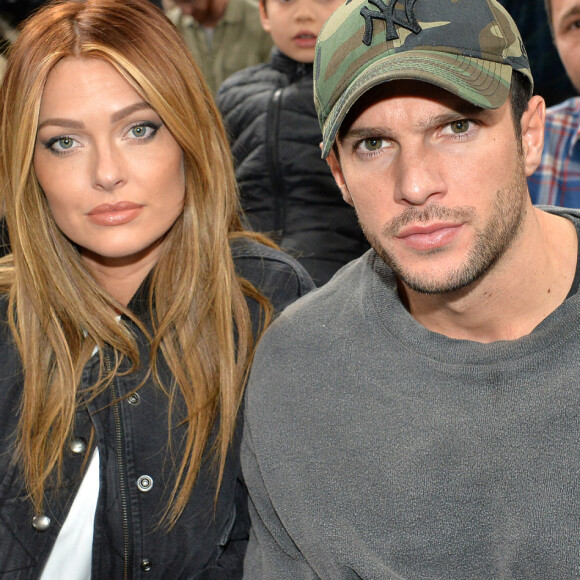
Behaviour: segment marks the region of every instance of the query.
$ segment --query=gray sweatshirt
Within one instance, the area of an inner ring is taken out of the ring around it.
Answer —
[[[249,493],[253,528],[245,564],[244,578],[270,580],[321,578],[329,580],[352,579],[470,579],[513,578],[564,579],[580,577],[580,328],[579,265],[572,290],[564,303],[529,334],[521,339],[484,344],[454,339],[428,331],[411,317],[398,299],[395,277],[372,250],[340,271],[330,283],[288,308],[263,338],[256,357],[246,398],[246,415],[242,462]],[[580,228],[580,211],[565,210],[565,214]]]

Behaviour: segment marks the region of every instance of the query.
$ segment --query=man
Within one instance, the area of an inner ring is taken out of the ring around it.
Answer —
[[[534,203],[553,204],[580,209],[580,97],[573,97],[547,110],[546,118],[545,143],[540,165],[528,181],[531,196]],[[547,14],[555,44],[565,69],[576,91],[580,91],[580,0],[545,0]]]
[[[525,45],[531,68],[534,74],[534,92],[541,95],[545,101],[547,106],[555,105],[575,95],[576,91],[568,78],[565,70],[553,42],[553,37],[546,17],[545,6],[545,0],[498,0],[508,11],[517,25]]]
[[[373,249],[338,272],[330,282],[283,313],[264,336],[256,356],[247,392],[243,465],[250,496],[253,527],[244,576],[253,579],[408,579],[574,578],[580,569],[579,386],[580,308],[578,258],[579,211],[533,208],[525,182],[540,160],[545,103],[532,93],[531,73],[516,25],[495,0],[350,0],[329,17],[317,41],[315,97],[323,135],[322,149],[345,199],[354,206]]]
[[[188,47],[200,69],[209,87],[214,94],[225,79],[236,71],[269,60],[272,43],[271,37],[261,27],[257,0],[175,0],[176,6],[168,10],[167,15],[181,32]]]

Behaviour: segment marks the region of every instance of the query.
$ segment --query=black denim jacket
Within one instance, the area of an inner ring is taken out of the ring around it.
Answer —
[[[170,532],[158,525],[173,485],[175,468],[179,463],[184,426],[180,424],[179,409],[172,422],[172,449],[167,448],[167,397],[149,380],[135,393],[128,397],[140,383],[148,368],[148,345],[143,335],[134,327],[143,363],[138,371],[116,378],[112,389],[78,411],[73,438],[65,460],[63,487],[47,489],[45,520],[34,522],[31,506],[24,496],[22,473],[12,460],[22,385],[21,365],[6,320],[6,303],[2,301],[0,315],[0,452],[0,576],[3,580],[39,578],[82,479],[81,468],[89,450],[91,423],[95,430],[100,462],[100,488],[94,528],[92,578],[98,580],[125,578],[169,579],[194,578],[199,580],[240,578],[249,527],[245,487],[242,481],[238,455],[240,426],[227,463],[219,498],[215,504],[215,472],[209,460],[205,462],[184,513]],[[305,271],[286,255],[252,242],[239,241],[232,248],[237,271],[270,298],[277,312],[311,289],[313,285]],[[146,289],[142,287],[129,305],[138,316],[147,322]],[[93,357],[83,372],[83,386],[93,384],[98,368],[98,357]],[[258,320],[258,305],[249,300],[253,322]],[[161,377],[169,377],[168,370],[161,360]]]

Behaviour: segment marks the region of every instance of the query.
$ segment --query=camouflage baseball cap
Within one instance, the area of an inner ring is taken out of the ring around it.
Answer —
[[[412,79],[434,84],[480,107],[493,109],[501,106],[508,99],[512,69],[519,71],[530,80],[530,95],[533,81],[525,49],[516,25],[505,9],[495,0],[348,0],[328,18],[318,37],[314,67],[314,99],[323,135],[322,158],[328,155],[340,126],[349,110],[362,95],[376,85],[395,79]]]

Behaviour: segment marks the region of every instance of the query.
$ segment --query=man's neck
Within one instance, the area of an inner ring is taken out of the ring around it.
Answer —
[[[575,276],[578,247],[577,234],[573,223],[567,219],[534,209],[529,212],[521,234],[497,264],[480,279],[469,286],[451,294],[429,295],[417,293],[401,283],[399,290],[402,299],[413,317],[429,330],[454,338],[486,343],[501,340],[513,340],[529,334],[537,325],[562,304],[569,292]]]

